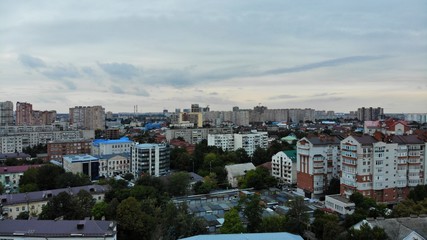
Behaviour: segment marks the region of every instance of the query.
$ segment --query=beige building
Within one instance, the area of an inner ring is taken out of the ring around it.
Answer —
[[[107,186],[95,185],[89,185],[87,186],[49,190],[41,191],[24,193],[12,194],[6,194],[0,195],[0,200],[2,205],[3,215],[6,218],[11,219],[15,219],[21,212],[25,212],[29,211],[31,215],[36,215],[41,213],[42,209],[52,197],[57,195],[62,192],[66,192],[72,195],[76,195],[80,190],[84,190],[90,193],[97,202],[104,201],[104,195],[108,190]]]
[[[100,157],[99,162],[99,174],[100,176],[108,178],[113,177],[119,175],[123,175],[127,173],[130,173],[130,154],[122,153],[123,154],[118,154],[104,155]]]
[[[70,124],[78,128],[78,129],[97,130],[97,129],[104,130],[105,128],[105,109],[101,106],[78,106],[69,109]]]

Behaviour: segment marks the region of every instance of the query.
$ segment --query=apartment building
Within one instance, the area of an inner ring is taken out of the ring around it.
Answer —
[[[288,151],[283,151],[279,152],[272,156],[272,173],[271,171],[272,176],[278,179],[279,183],[289,185],[298,183],[297,182],[297,178],[296,161],[297,163],[296,154],[296,150],[286,150]]]
[[[426,171],[424,170],[426,165],[426,143],[419,139],[414,135],[392,136],[388,136],[384,141],[380,141],[371,136],[364,135],[362,136],[350,136],[341,141],[341,187],[340,191],[341,195],[347,198],[354,192],[360,192],[365,196],[370,197],[378,202],[391,203],[397,202],[405,198],[411,188],[419,184],[426,184]]]
[[[42,126],[8,126],[0,127],[0,149],[1,153],[9,153],[22,152],[23,148],[35,146],[39,144],[46,144],[52,141],[58,141],[83,139],[87,139],[94,138],[94,130],[74,130],[70,128],[63,128],[58,126],[50,125],[44,125]]]
[[[108,186],[94,185],[89,185],[87,186],[74,187],[66,188],[49,190],[32,192],[24,193],[10,194],[6,194],[0,195],[0,201],[2,205],[2,213],[4,218],[9,219],[15,219],[21,212],[25,212],[29,211],[31,215],[32,214],[37,214],[41,213],[42,209],[52,197],[57,195],[62,192],[66,192],[72,195],[76,195],[80,190],[84,190],[90,193],[97,202],[104,201],[104,195],[108,190]]]
[[[232,134],[234,130],[230,127],[226,127],[228,128],[201,128],[179,129],[167,129],[165,133],[166,137],[166,140],[169,142],[173,139],[181,138],[188,143],[192,144],[196,144],[201,142],[203,140],[207,139],[209,134]]]
[[[56,119],[56,111],[53,110],[49,111],[45,111],[33,110],[33,108],[32,104],[24,102],[17,102],[16,105],[16,116],[15,125],[20,126],[44,125],[48,125],[53,123]]]
[[[12,125],[14,124],[13,111],[13,103],[10,101],[6,101],[4,102],[0,102],[0,126],[5,126]]]
[[[249,133],[229,134],[208,134],[208,146],[214,146],[222,148],[225,151],[229,151],[236,150],[242,147],[246,151],[249,156],[252,156],[257,147],[264,148],[264,149],[268,147],[268,132],[258,132],[254,131]]]
[[[78,106],[69,109],[70,124],[78,128],[78,129],[97,130],[97,129],[104,130],[105,128],[105,109],[101,106]]]
[[[359,121],[373,121],[378,120],[382,118],[384,114],[384,109],[380,107],[375,108],[371,107],[361,107],[363,108],[358,108],[357,113],[357,117]]]
[[[303,138],[297,142],[297,162],[296,166],[297,172],[297,191],[309,198],[318,198],[324,195],[330,181],[334,177],[338,178],[340,170],[339,165],[340,139],[334,136],[318,136],[314,137],[307,137]]]
[[[86,154],[90,154],[91,150],[92,140],[88,139],[77,139],[75,140],[62,140],[52,141],[48,142],[47,147],[48,160],[61,160],[65,155]]]
[[[123,137],[119,139],[97,139],[93,141],[91,154],[96,156],[101,155],[108,155],[115,154],[130,153],[131,149],[131,148],[134,144],[134,142],[127,137]]]
[[[138,177],[142,175],[159,176],[168,174],[170,171],[170,149],[168,145],[164,144],[136,144],[131,147],[131,172],[134,176]]]

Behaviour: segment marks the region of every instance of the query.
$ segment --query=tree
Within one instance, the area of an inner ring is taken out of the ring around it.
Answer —
[[[123,178],[128,181],[130,181],[134,179],[134,175],[131,173],[126,173]]]
[[[236,159],[236,163],[246,163],[251,161],[249,156],[246,151],[246,150],[242,149],[244,148],[240,148],[236,150],[235,151]]]
[[[86,217],[90,217],[92,212],[92,209],[95,204],[95,200],[90,193],[84,190],[80,190],[76,195],[72,197],[73,205],[74,209],[73,210],[73,214],[72,219],[83,219]]]
[[[62,192],[57,195],[52,197],[45,206],[42,207],[42,211],[39,216],[39,219],[44,220],[53,220],[57,218],[62,217],[67,220],[71,220],[74,213],[73,212],[75,209],[71,195],[70,195],[66,192]]]
[[[187,192],[190,181],[190,176],[188,173],[184,172],[178,172],[170,175],[169,180],[168,187],[168,191],[171,195],[176,196],[181,196],[186,194]]]
[[[286,231],[286,224],[287,220],[286,216],[277,215],[273,215],[273,216],[264,217],[262,220],[260,227],[259,232],[282,232]]]
[[[117,220],[119,228],[120,234],[126,236],[125,239],[139,239],[143,236],[147,238],[144,239],[150,239],[148,234],[144,231],[143,214],[141,208],[141,204],[133,197],[129,197],[120,203],[117,208]]]
[[[23,211],[25,212],[20,212],[16,218],[16,219],[27,220],[29,219],[30,215],[28,211]]]
[[[267,162],[271,161],[271,157],[270,159],[267,150],[263,148],[259,147],[257,147],[254,152],[252,156],[252,163],[256,166],[260,165]]]
[[[108,204],[106,202],[102,201],[102,202],[95,203],[91,211],[92,215],[97,220],[101,220],[103,216],[104,217],[106,216],[106,212],[108,207]]]
[[[326,191],[326,195],[340,194],[340,179],[338,178],[332,178],[329,183],[328,187]]]
[[[312,230],[315,234],[317,238],[325,240],[328,239],[332,239],[330,240],[336,239],[337,236],[345,230],[339,225],[339,219],[337,215],[323,212],[322,210],[316,209],[314,213],[315,220],[313,222],[311,226]]]
[[[288,222],[287,227],[288,225],[288,231],[295,233],[302,234],[308,223],[309,217],[307,213],[307,208],[302,197],[297,197],[293,199],[288,201],[286,205],[290,208],[286,215],[288,218]]]
[[[376,226],[375,225],[372,229],[369,224],[365,223],[363,224],[362,224],[359,230],[353,228],[349,230],[348,236],[347,239],[356,240],[363,240],[367,239],[376,240],[385,240],[389,239],[387,235],[383,229]]]
[[[413,200],[415,202],[421,201],[427,198],[427,185],[417,185],[416,187],[409,192],[408,198]]]
[[[241,188],[253,188],[257,190],[263,189],[274,186],[277,184],[277,180],[269,174],[268,170],[263,167],[259,167],[255,169],[248,171],[242,179],[241,179],[239,183]]]
[[[56,187],[56,178],[65,173],[65,170],[58,166],[51,164],[47,164],[38,168],[36,179],[36,182],[38,186],[39,190],[44,190],[55,189]]]
[[[243,207],[243,213],[245,217],[246,217],[248,221],[247,228],[247,232],[254,233],[259,231],[261,222],[262,222],[262,213],[264,208],[261,204],[260,196],[258,194],[255,194],[251,195],[242,196],[239,202],[239,205]]]
[[[241,220],[239,216],[239,212],[236,208],[232,208],[231,210],[226,213],[225,214],[224,218],[224,222],[221,228],[220,227],[220,232],[223,234],[236,233],[241,233],[245,232],[245,229]]]
[[[76,187],[79,186],[90,185],[91,183],[89,176],[86,175],[81,173],[75,174],[71,172],[66,172],[64,173],[56,176],[55,180],[55,184],[56,188]]]

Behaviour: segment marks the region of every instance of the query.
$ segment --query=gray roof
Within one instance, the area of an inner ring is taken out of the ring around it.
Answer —
[[[85,238],[95,237],[114,236],[116,233],[116,226],[115,222],[109,221],[87,220],[65,220],[61,221],[49,220],[0,220],[0,236],[40,237],[73,237],[84,236]]]
[[[228,173],[233,176],[241,176],[245,174],[246,172],[247,171],[256,169],[253,163],[241,163],[243,164],[226,165],[225,168]]]
[[[77,194],[81,190],[86,190],[92,194],[97,193],[104,193],[109,190],[107,186],[99,185],[89,185],[85,186],[57,189],[41,191],[13,194],[6,194],[0,195],[0,199],[3,206],[14,205],[14,204],[32,202],[39,202],[47,200],[51,196],[55,196],[62,192],[66,192],[70,194]]]
[[[352,137],[361,144],[364,145],[372,145],[374,143],[378,142],[375,138],[369,135],[365,135],[359,136],[353,135]]]
[[[394,135],[391,139],[393,143],[404,144],[424,144],[424,141],[420,140],[417,135]]]
[[[313,137],[306,137],[307,140],[314,145],[338,145],[340,144],[340,140],[337,137],[333,136],[329,136],[319,137],[315,136]]]
[[[372,227],[377,226],[384,229],[386,233],[390,239],[403,239],[409,235],[413,231],[414,231],[423,237],[427,239],[427,217],[406,217],[404,218],[395,218],[385,219],[381,218],[373,219],[368,219],[366,220]]]
[[[275,233],[249,233],[227,234],[205,235],[199,235],[191,237],[185,238],[182,239],[184,240],[280,240],[285,240],[283,239],[290,240],[300,240],[304,239],[301,236],[285,232],[277,232]]]

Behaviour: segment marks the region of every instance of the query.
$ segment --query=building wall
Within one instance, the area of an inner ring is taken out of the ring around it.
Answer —
[[[75,125],[78,129],[95,130],[99,129],[104,130],[105,128],[105,109],[101,106],[78,106],[69,109],[70,120],[70,124]]]
[[[286,184],[294,184],[297,182],[296,175],[296,162],[294,162],[282,151],[281,151],[272,156],[272,176],[279,180],[279,182]]]
[[[170,170],[170,150],[168,145],[162,144],[138,144],[131,147],[131,171],[134,176],[138,177],[144,174],[155,176],[159,176],[167,174]]]
[[[14,125],[13,124],[13,120],[14,122],[13,115],[13,104],[11,101],[8,101],[4,102],[0,102],[0,126]]]
[[[108,178],[113,177],[117,175],[123,175],[127,173],[130,173],[130,156],[115,155],[110,155],[108,156],[101,156],[100,161],[100,166],[99,175]]]
[[[47,144],[47,145],[48,160],[60,160],[65,155],[86,154],[90,154],[91,152],[91,145],[92,141],[90,140],[76,140],[74,141],[52,141]]]

